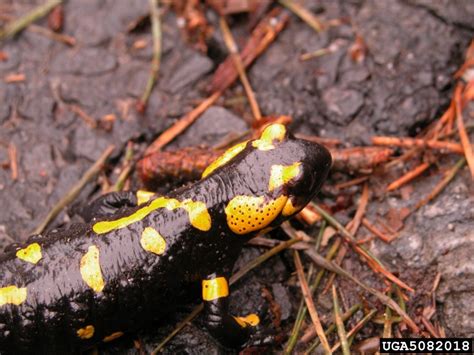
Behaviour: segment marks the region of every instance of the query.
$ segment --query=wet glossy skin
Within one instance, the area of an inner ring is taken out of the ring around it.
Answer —
[[[266,129],[259,140],[246,142],[230,152],[207,169],[202,180],[189,187],[132,208],[128,208],[107,218],[101,217],[88,224],[75,225],[68,230],[37,237],[20,250],[13,251],[0,258],[0,353],[27,351],[55,353],[77,351],[101,342],[113,340],[126,332],[142,329],[172,310],[174,306],[196,295],[196,290],[202,281],[202,297],[206,305],[206,312],[210,314],[208,328],[220,341],[237,347],[248,335],[248,328],[258,323],[256,316],[231,317],[226,314],[228,291],[227,280],[244,243],[263,230],[277,226],[303,208],[318,191],[330,168],[331,159],[327,150],[317,144],[289,138],[283,125],[272,125]]]

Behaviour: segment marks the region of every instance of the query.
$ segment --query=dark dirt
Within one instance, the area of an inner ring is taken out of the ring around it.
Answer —
[[[208,57],[183,40],[175,15],[169,11],[163,17],[163,51],[159,79],[144,115],[139,115],[134,108],[136,99],[142,94],[148,76],[151,57],[151,37],[148,26],[142,31],[127,33],[129,23],[148,12],[147,2],[124,0],[76,0],[66,2],[64,33],[76,37],[77,45],[71,48],[28,30],[0,45],[9,58],[0,62],[0,162],[8,161],[7,146],[12,142],[18,149],[19,179],[12,182],[10,169],[0,169],[0,245],[25,240],[53,206],[73,185],[109,144],[116,144],[118,158],[131,138],[142,147],[207,95],[206,88],[217,63],[216,56]],[[362,64],[353,63],[347,51],[354,42],[354,31],[348,24],[330,28],[319,35],[293,15],[288,26],[248,72],[263,114],[290,115],[295,119],[292,128],[297,132],[339,138],[349,145],[369,144],[371,135],[413,135],[443,113],[449,103],[453,86],[452,75],[463,61],[463,54],[474,33],[474,7],[472,1],[394,1],[358,0],[338,1],[305,1],[322,20],[349,17],[355,30],[365,41],[369,52]],[[474,337],[474,233],[474,194],[468,171],[464,170],[438,199],[409,218],[399,238],[391,244],[376,242],[370,246],[405,281],[418,289],[410,306],[426,305],[429,300],[424,295],[430,288],[437,272],[442,275],[437,297],[438,308],[436,317],[445,325],[448,335]],[[282,327],[287,334],[293,324],[300,297],[294,276],[290,253],[283,253],[252,272],[236,285],[232,308],[239,314],[269,307],[261,295],[262,287],[268,288],[282,308]],[[250,111],[246,104],[234,103],[244,95],[240,85],[234,85],[219,102],[170,146],[178,147],[202,144],[215,145],[229,132],[240,132],[246,129]],[[198,320],[172,340],[164,353],[224,353],[201,327]],[[164,325],[139,334],[143,349],[148,353],[188,313],[184,311],[170,318]],[[370,205],[370,216],[384,216],[389,209],[410,205],[398,194],[383,196]],[[103,116],[113,114],[116,118],[112,130],[93,128],[69,108],[76,104],[98,123]],[[343,266],[361,279],[375,282],[374,276],[351,252]],[[240,45],[249,34],[245,16],[238,16],[230,23]],[[105,348],[104,352],[135,353],[132,336]],[[12,7],[14,14],[22,14],[41,1],[20,2],[1,0],[0,5]],[[302,62],[299,55],[332,45],[339,47],[334,53]],[[340,286],[347,286],[346,305],[358,302],[359,291],[343,280]],[[433,176],[414,186],[423,195],[430,191],[438,176]],[[216,27],[210,52],[223,53],[225,47]],[[238,262],[240,266],[263,251],[249,246]],[[21,83],[5,83],[4,78],[11,73],[24,73],[27,79]],[[80,196],[82,202],[98,192],[92,184]],[[323,312],[331,309],[328,295],[319,298]],[[139,50],[132,46],[138,38],[147,41],[146,48]],[[63,212],[56,220],[56,225],[69,221],[70,216]],[[380,326],[371,334],[367,328],[361,337],[381,334]],[[343,223],[349,219],[347,212],[338,216]],[[331,197],[327,191],[322,197],[331,205]],[[209,13],[209,18],[215,22],[216,14]],[[350,194],[354,206],[358,199]]]

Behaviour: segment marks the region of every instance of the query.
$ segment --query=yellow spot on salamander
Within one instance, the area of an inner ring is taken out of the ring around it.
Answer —
[[[257,326],[260,322],[258,315],[254,314],[250,314],[244,317],[234,317],[234,318],[241,327],[244,328],[248,326],[252,326],[253,327]]]
[[[152,227],[146,227],[143,231],[141,236],[140,243],[144,250],[160,255],[163,254],[166,248],[166,242],[164,238]]]
[[[229,161],[242,151],[244,150],[247,145],[248,140],[240,143],[233,146],[227,150],[207,167],[202,174],[202,178],[204,178],[213,172],[213,171],[229,162]]]
[[[89,246],[88,251],[80,260],[80,272],[82,277],[86,284],[96,292],[101,292],[105,285],[102,275],[99,258],[99,249],[95,245]]]
[[[124,333],[119,331],[117,332],[115,332],[110,335],[103,338],[103,342],[110,342],[114,340],[119,338],[124,335]]]
[[[205,202],[186,200],[182,202],[172,198],[158,197],[145,206],[139,209],[130,215],[116,220],[96,222],[93,226],[94,233],[101,234],[107,233],[113,230],[124,228],[133,223],[140,221],[154,211],[160,208],[165,208],[171,211],[178,208],[184,208],[188,213],[191,225],[196,228],[202,231],[208,231],[211,227],[211,218],[209,214]]]
[[[288,166],[278,165],[273,165],[271,168],[271,172],[268,189],[271,191],[286,184],[291,180],[298,176],[301,171],[301,162],[297,162],[293,164]]]
[[[0,288],[0,306],[2,306],[8,304],[19,305],[23,303],[26,299],[27,297],[27,288],[19,288],[16,286],[10,285],[12,286],[8,286]]]
[[[190,200],[186,200],[182,202],[180,207],[185,209],[188,213],[191,225],[196,228],[202,231],[208,231],[211,227],[211,218],[206,207],[205,203],[201,202],[194,202]]]
[[[303,206],[294,206],[292,200],[290,199],[288,199],[282,211],[282,215],[285,216],[289,216],[293,215],[303,208],[301,207]]]
[[[265,128],[261,135],[260,139],[252,141],[252,146],[258,149],[263,151],[270,150],[275,148],[273,144],[274,141],[280,142],[284,139],[287,132],[285,126],[281,124],[271,124]]]
[[[94,334],[95,330],[94,326],[90,325],[88,325],[85,327],[80,329],[76,332],[78,337],[84,340],[86,340],[92,338]]]
[[[244,234],[259,230],[261,230],[269,225],[279,214],[286,204],[288,197],[283,195],[273,200],[265,201],[265,197],[244,196],[240,195],[233,198],[228,204],[225,209],[227,220],[227,224],[232,231],[237,234]]]
[[[139,190],[136,192],[137,204],[138,205],[140,205],[150,201],[155,194],[156,193],[144,190]]]
[[[202,281],[202,296],[203,300],[207,301],[211,301],[220,298],[229,296],[229,292],[227,280],[223,277],[218,277],[216,278]]]
[[[26,247],[17,251],[16,256],[20,259],[30,263],[35,264],[42,258],[41,246],[37,243],[32,243]]]

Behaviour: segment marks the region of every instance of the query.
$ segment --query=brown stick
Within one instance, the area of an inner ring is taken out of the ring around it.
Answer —
[[[416,168],[411,170],[390,184],[389,185],[386,190],[388,191],[392,191],[397,189],[414,179],[418,176],[420,175],[429,168],[431,164],[427,162],[424,162],[416,167]]]
[[[224,40],[232,58],[240,79],[247,95],[254,118],[257,121],[261,119],[262,117],[258,104],[256,100],[254,92],[251,86],[245,71],[238,49],[231,32],[226,21],[224,17],[220,17],[220,25]]]
[[[405,218],[406,218],[412,213],[420,208],[436,197],[449,183],[456,175],[459,170],[463,167],[466,161],[464,157],[463,157],[446,173],[444,178],[436,185],[429,195],[424,198],[417,203],[414,208]]]
[[[422,139],[411,138],[403,137],[405,138],[394,137],[390,137],[376,136],[371,138],[374,145],[380,145],[390,146],[409,147],[416,147],[429,148],[437,150],[446,150],[455,153],[460,154],[464,154],[464,150],[462,146],[457,143],[434,140],[428,140],[426,141]]]
[[[11,176],[12,180],[15,181],[18,179],[18,156],[16,146],[12,143],[10,143],[8,147],[8,153],[10,162]]]
[[[220,97],[221,93],[222,92],[218,91],[213,94],[205,100],[199,105],[194,109],[184,116],[165,131],[146,149],[145,155],[151,154],[159,150],[188,128],[189,126]]]

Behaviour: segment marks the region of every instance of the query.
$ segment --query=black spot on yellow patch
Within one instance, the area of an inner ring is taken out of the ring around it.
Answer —
[[[223,277],[218,277],[216,278],[202,281],[202,296],[203,300],[207,301],[211,301],[220,298],[228,296],[229,292],[227,280]]]
[[[22,249],[19,249],[16,253],[17,258],[21,259],[21,260],[35,264],[40,260],[41,260],[42,256],[41,246],[37,243],[33,243]]]
[[[274,200],[266,201],[264,197],[244,196],[240,195],[233,198],[228,204],[225,209],[228,227],[236,234],[244,234],[263,229],[271,223],[276,218],[283,208],[288,199],[287,196],[281,196]]]

